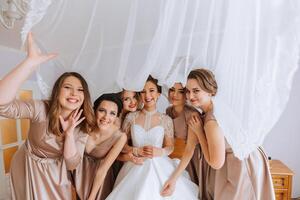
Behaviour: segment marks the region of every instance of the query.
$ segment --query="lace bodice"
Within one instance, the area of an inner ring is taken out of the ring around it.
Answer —
[[[135,120],[138,118],[141,111],[136,111],[138,112],[129,113],[126,117],[123,124],[123,131],[127,133],[130,138],[131,138],[133,146],[138,147],[144,146],[146,145],[150,145],[158,147],[163,147],[164,138],[166,137],[173,138],[174,136],[174,131],[172,119],[168,116],[164,114],[156,112],[152,118],[154,119],[149,122],[150,123],[145,122],[144,125],[149,126],[146,124],[151,124],[151,126],[145,129],[145,128],[140,122],[136,124],[136,121],[141,121],[139,120]],[[144,120],[147,121],[147,118]]]
[[[147,131],[142,127],[140,125],[134,124],[131,128],[131,137],[133,146],[138,147],[147,146],[145,145],[150,145],[161,148],[163,146],[164,136],[164,129],[163,127],[159,125],[148,130]]]

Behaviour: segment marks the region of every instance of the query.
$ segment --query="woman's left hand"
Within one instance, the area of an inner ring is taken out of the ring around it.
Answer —
[[[172,179],[168,179],[165,183],[161,191],[161,196],[165,197],[170,196],[173,194],[176,186],[176,180],[171,178]]]
[[[67,134],[72,134],[76,126],[80,124],[85,118],[85,117],[80,118],[81,115],[83,111],[82,108],[79,112],[79,109],[76,110],[65,120],[60,114],[59,118],[63,131]]]
[[[34,40],[32,32],[29,32],[27,36],[27,41],[26,39],[27,45],[27,55],[26,62],[27,62],[32,66],[37,66],[54,58],[58,55],[54,53],[48,54],[41,53],[41,52],[39,48],[36,44]]]

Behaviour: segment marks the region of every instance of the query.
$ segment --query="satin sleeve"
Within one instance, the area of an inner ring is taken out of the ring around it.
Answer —
[[[70,158],[66,159],[65,157],[65,160],[66,166],[68,170],[72,170],[76,169],[76,168],[81,162],[84,155],[85,148],[87,140],[89,135],[80,131],[75,134],[75,140],[77,151],[75,155]]]
[[[15,119],[29,119],[33,121],[38,121],[46,118],[46,105],[44,101],[40,100],[21,100],[15,99],[9,103],[2,105],[0,105],[0,115],[3,117]]]

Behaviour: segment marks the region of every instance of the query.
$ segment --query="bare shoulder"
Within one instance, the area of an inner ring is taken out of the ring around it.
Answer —
[[[223,136],[223,132],[216,119],[212,118],[213,119],[205,120],[204,126],[205,132],[208,132],[222,134]]]

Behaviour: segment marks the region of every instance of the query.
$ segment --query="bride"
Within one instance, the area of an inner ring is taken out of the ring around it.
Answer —
[[[176,164],[168,156],[173,150],[173,124],[171,118],[161,113],[157,112],[156,107],[156,102],[161,92],[161,87],[157,84],[157,80],[149,76],[142,92],[141,93],[141,97],[145,107],[140,111],[129,113],[125,119],[123,125],[123,129],[132,140],[133,147],[125,146],[124,151],[132,153],[142,159],[142,163],[139,165],[129,162],[125,163],[120,172],[116,180],[114,188],[110,195],[106,198],[109,200],[121,199],[128,200],[152,200],[167,199],[160,195],[161,190],[165,181],[169,178],[172,172],[176,168]],[[190,200],[197,199],[198,187],[190,179],[187,173],[185,175],[180,177],[176,184],[178,185],[172,196],[166,198],[177,200],[188,199]]]

